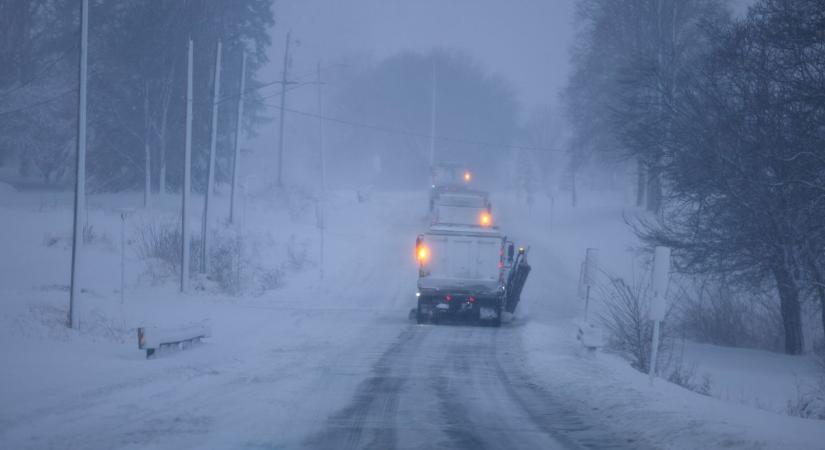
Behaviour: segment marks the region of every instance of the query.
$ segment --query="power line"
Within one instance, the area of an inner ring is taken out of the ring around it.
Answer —
[[[78,47],[75,42],[58,56],[51,61],[38,73],[29,79],[17,86],[7,91],[0,93],[0,97],[5,97],[27,87],[47,73],[59,62]]]
[[[218,103],[238,98],[243,94],[247,94],[264,88],[281,84],[281,79],[271,81],[252,87],[244,89],[243,92],[238,92],[221,97]],[[293,81],[299,81],[315,74],[315,70],[293,77]],[[307,81],[298,84],[286,90],[287,92],[308,85],[312,85],[316,83],[315,81]],[[275,93],[261,97],[259,100],[280,96],[284,92],[279,90]],[[325,70],[332,67],[341,66],[340,62],[322,67],[321,70]]]
[[[16,109],[5,111],[0,112],[0,117],[17,113],[36,108],[53,102],[67,95],[67,94],[77,92],[77,88],[73,88],[55,96],[36,103],[32,104],[22,107]]]
[[[35,103],[18,108],[6,111],[0,111],[0,117],[6,116],[36,108],[56,101],[70,93],[77,92],[77,88],[72,88],[57,95]],[[287,92],[304,86],[314,84],[314,82],[305,82],[286,89]],[[275,93],[261,98],[261,100],[277,97],[283,94],[282,90]],[[220,103],[239,96],[236,95],[232,95],[234,96],[222,97],[218,103]],[[196,103],[211,104],[211,101],[201,101]],[[273,106],[255,100],[255,102],[268,106]],[[5,95],[14,91],[10,91],[1,95]],[[22,88],[24,86],[18,86],[18,88]],[[34,81],[34,78],[28,82]]]
[[[276,91],[278,92],[265,96],[261,97],[258,99],[253,100],[266,106],[278,107],[280,106],[269,105],[260,101],[264,100],[278,97],[282,95],[284,91]],[[296,89],[303,87],[303,86],[315,84],[314,82],[304,82],[306,83],[301,83],[294,85],[291,87],[286,89],[286,93]]]
[[[495,143],[481,141],[470,139],[436,135],[408,130],[350,121],[346,120],[288,108],[284,108],[284,111],[307,117],[313,118],[349,126],[373,130],[387,133],[403,135],[412,137],[433,138],[440,141],[460,143],[483,147],[504,148],[515,150],[551,152],[567,153],[567,150],[509,144]],[[274,105],[266,103],[261,103],[262,105],[273,108],[280,108],[280,105]]]

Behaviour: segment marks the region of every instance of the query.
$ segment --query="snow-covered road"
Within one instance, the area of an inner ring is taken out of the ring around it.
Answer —
[[[538,384],[514,362],[523,356],[517,347],[519,328],[511,325],[499,329],[457,325],[449,326],[409,325],[370,368],[346,406],[338,410],[324,422],[319,430],[300,443],[306,448],[382,448],[532,449],[577,448],[639,448],[638,442],[623,436],[611,435],[597,424],[588,422],[558,401]]]
[[[149,286],[135,279],[123,305],[111,284],[116,282],[117,252],[96,248],[98,277],[85,296],[85,324],[79,333],[64,329],[65,292],[58,287],[65,281],[66,248],[42,244],[69,218],[68,207],[47,212],[12,205],[0,206],[11,212],[5,236],[18,236],[7,243],[20,257],[0,259],[0,295],[5,303],[0,316],[0,449],[91,449],[474,448],[820,448],[825,436],[821,422],[797,419],[722,402],[661,382],[650,388],[646,377],[612,354],[587,355],[575,339],[575,321],[582,309],[576,294],[577,266],[588,245],[601,248],[605,268],[621,274],[631,267],[626,251],[634,240],[622,222],[622,205],[603,205],[555,214],[548,208],[530,213],[515,199],[496,202],[501,225],[516,241],[530,245],[531,273],[517,319],[495,329],[464,324],[416,325],[407,318],[414,301],[415,271],[412,249],[415,236],[424,226],[421,194],[380,193],[365,204],[343,195],[330,205],[326,280],[320,284],[315,270],[291,273],[284,286],[260,296],[228,297],[206,292],[179,295],[171,285]],[[149,360],[136,348],[132,329],[147,324],[181,323],[192,318],[212,320],[214,337],[195,349]],[[291,223],[288,214],[266,205],[253,212],[260,227]],[[277,229],[280,236],[316,230],[301,222]],[[117,231],[118,219],[102,218],[95,224],[106,232],[106,219]]]
[[[296,312],[286,315],[299,324],[309,321],[333,326],[346,322],[366,325],[355,334],[319,342],[304,336],[305,344],[278,342],[284,331],[248,330],[265,344],[257,352],[218,360],[208,347],[152,361],[156,370],[57,397],[2,424],[2,440],[11,448],[62,448],[95,449],[124,448],[469,448],[579,448],[583,443],[592,448],[621,448],[627,437],[607,434],[599,425],[581,418],[533,379],[519,363],[524,356],[518,347],[520,326],[512,323],[499,329],[461,325],[415,325],[392,315],[360,311]],[[261,324],[275,317],[269,310],[259,310]]]

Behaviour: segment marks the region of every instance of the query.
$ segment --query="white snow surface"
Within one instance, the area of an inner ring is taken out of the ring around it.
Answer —
[[[593,194],[575,209],[556,203],[557,209],[528,210],[519,202],[497,200],[500,218],[529,218],[525,227],[512,220],[501,224],[502,229],[513,230],[517,238],[531,243],[530,261],[534,268],[526,287],[520,314],[526,323],[521,337],[525,366],[550,385],[564,390],[566,398],[592,412],[592,417],[623,430],[634,431],[662,448],[689,449],[725,448],[825,449],[825,424],[821,421],[789,417],[783,413],[786,402],[792,399],[800,382],[811,382],[815,376],[814,362],[807,356],[791,356],[750,349],[725,348],[686,342],[684,350],[685,365],[693,365],[698,375],[708,374],[712,382],[711,397],[703,396],[659,379],[651,386],[647,376],[631,368],[625,360],[604,352],[589,354],[576,339],[577,323],[583,313],[583,303],[576,294],[579,269],[588,247],[599,248],[600,267],[608,273],[631,279],[639,276],[637,242],[630,229],[624,224],[623,215],[643,214],[614,197]],[[595,301],[590,312],[600,309]]]
[[[261,192],[247,199],[242,233],[260,237],[262,263],[284,269],[284,284],[276,289],[236,297],[209,289],[179,294],[174,280],[151,280],[130,243],[127,250],[127,280],[123,304],[120,300],[120,219],[114,206],[130,200],[137,207],[140,196],[90,196],[89,220],[100,238],[84,249],[80,331],[66,329],[70,248],[71,200],[68,194],[5,192],[0,193],[0,397],[0,448],[157,449],[218,448],[294,448],[346,405],[371,368],[402,332],[416,326],[406,316],[414,301],[416,274],[413,245],[426,223],[427,192],[375,192],[366,203],[359,203],[354,192],[332,192],[327,199],[325,278],[320,282],[318,266],[318,233],[313,202],[297,193]],[[595,423],[610,423],[662,448],[825,448],[824,422],[788,417],[777,412],[798,378],[812,375],[806,359],[755,351],[688,344],[686,356],[714,378],[717,398],[702,396],[657,379],[654,385],[615,355],[583,352],[574,337],[582,306],[576,295],[579,266],[587,247],[599,247],[603,267],[626,276],[633,271],[635,239],[622,221],[621,199],[586,198],[577,210],[542,198],[530,211],[513,195],[493,195],[497,225],[518,243],[530,246],[531,274],[517,316],[510,325],[514,358],[538,385],[580,409]],[[137,348],[137,326],[172,327],[203,320],[211,322],[213,336],[194,348],[149,359]],[[289,237],[307,244],[307,264],[292,268],[284,252]],[[156,198],[153,210],[136,214],[174,216],[178,200],[171,196]],[[735,395],[737,379],[742,381],[744,402]],[[215,211],[225,211],[225,197],[219,197]],[[772,405],[759,410],[755,397]]]

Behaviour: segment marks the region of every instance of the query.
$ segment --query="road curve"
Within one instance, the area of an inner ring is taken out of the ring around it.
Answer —
[[[302,441],[305,448],[366,449],[419,448],[502,449],[639,448],[640,443],[630,438],[613,434],[578,412],[560,397],[552,395],[525,375],[516,361],[519,351],[517,343],[518,327],[506,326],[500,328],[454,325],[409,325],[373,365],[367,378],[360,382],[348,404],[330,416],[319,430]]]

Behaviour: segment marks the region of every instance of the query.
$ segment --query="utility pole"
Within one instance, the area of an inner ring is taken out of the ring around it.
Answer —
[[[229,224],[235,224],[235,212],[237,187],[239,170],[239,160],[243,112],[243,108],[245,92],[246,52],[243,50],[242,57],[240,89],[240,94],[238,98],[237,110],[236,127],[234,139],[234,150],[232,167],[233,167],[230,203],[230,209]]]
[[[148,82],[145,82],[144,97],[144,158],[145,162],[144,185],[144,208],[149,208],[151,201],[151,151],[149,143],[150,127],[149,120],[149,87]]]
[[[436,116],[436,71],[435,58],[432,65],[431,102],[430,139],[430,155],[429,159],[432,182],[433,185],[435,181],[435,138]]]
[[[325,209],[326,171],[323,121],[322,83],[321,76],[321,65],[319,60],[317,67],[316,75],[317,91],[318,114],[319,118],[318,124],[319,128],[320,172],[321,184],[320,207],[318,222],[319,222],[320,240],[320,278],[323,283],[324,277],[325,237]]]
[[[209,270],[209,241],[208,236],[209,214],[210,203],[213,193],[215,173],[216,145],[217,137],[218,115],[218,111],[220,91],[220,80],[221,56],[222,48],[220,40],[217,44],[214,74],[213,101],[212,110],[211,133],[209,160],[204,208],[202,220],[202,243],[201,273],[207,274]]]
[[[290,82],[287,77],[288,73],[291,30],[287,34],[283,65],[282,79],[280,81],[282,89],[280,107],[278,161],[278,169],[277,184],[280,188],[283,184],[283,162],[284,140],[284,123],[285,115],[286,93],[286,88],[288,84],[295,84],[294,82]]]
[[[81,26],[79,72],[79,91],[77,135],[76,173],[75,188],[71,270],[69,311],[68,316],[68,324],[70,328],[77,328],[79,324],[76,303],[79,297],[80,291],[78,275],[80,260],[80,253],[82,249],[83,230],[85,223],[86,206],[85,201],[85,168],[86,146],[86,126],[87,118],[86,114],[87,98],[88,12],[88,0],[81,0]]]
[[[182,190],[182,199],[181,224],[182,230],[181,234],[182,238],[181,247],[181,271],[180,290],[183,294],[188,291],[189,283],[190,236],[189,223],[189,200],[191,185],[191,145],[192,123],[193,91],[193,44],[191,36],[188,41],[187,72],[186,115],[185,151],[184,160],[184,180]]]

